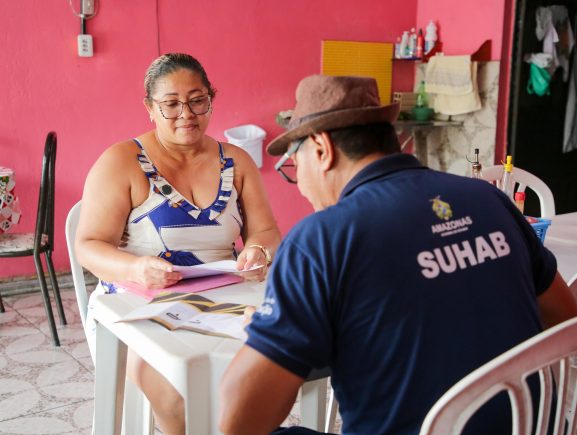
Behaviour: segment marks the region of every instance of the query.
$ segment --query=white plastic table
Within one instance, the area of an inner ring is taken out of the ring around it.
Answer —
[[[567,281],[577,274],[577,212],[553,216],[551,225],[547,231],[545,238],[545,246],[551,250],[557,259],[558,265],[558,269],[562,277]]]
[[[172,383],[184,399],[188,434],[219,434],[217,425],[218,411],[218,385],[226,367],[242,345],[242,341],[205,335],[187,331],[170,331],[148,320],[122,323],[114,323],[135,308],[148,302],[144,298],[128,293],[96,296],[94,303],[94,315],[97,322],[96,336],[95,389],[95,413],[94,434],[121,434],[127,346],[131,348]],[[308,382],[303,385],[301,404],[301,417],[304,426],[320,429],[325,425],[326,378],[312,382]],[[251,283],[245,282],[203,292],[203,296],[216,301],[260,305],[264,296],[265,283]]]

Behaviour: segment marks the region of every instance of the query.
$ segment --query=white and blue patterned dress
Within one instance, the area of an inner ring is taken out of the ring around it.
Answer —
[[[134,139],[140,150],[138,160],[150,183],[149,197],[140,205],[132,210],[128,217],[127,223],[119,249],[140,256],[157,256],[177,265],[193,265],[228,259],[236,259],[234,244],[241,234],[242,228],[242,216],[237,193],[233,185],[234,169],[234,159],[225,157],[222,145],[218,143],[221,169],[219,191],[213,203],[206,208],[202,209],[185,199],[158,171],[146,153],[141,143]],[[97,294],[121,292],[123,290],[112,283],[101,281],[92,294],[88,309],[86,331],[92,355],[94,356],[94,335],[95,327],[92,315],[92,298]]]

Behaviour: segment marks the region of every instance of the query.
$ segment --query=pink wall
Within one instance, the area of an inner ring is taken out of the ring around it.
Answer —
[[[138,135],[151,127],[141,102],[143,95],[142,82],[145,69],[158,54],[157,45],[156,0],[101,1],[98,16],[87,23],[87,31],[94,36],[95,54],[94,58],[79,58],[76,54],[76,36],[79,31],[79,22],[64,0],[20,0],[16,2],[0,2],[2,32],[0,38],[0,92],[3,102],[0,107],[0,165],[12,167],[17,173],[17,189],[25,212],[17,231],[33,231],[43,144],[46,133],[51,130],[58,132],[56,238],[55,264],[57,270],[69,269],[63,229],[67,211],[81,196],[84,179],[91,165],[104,149],[115,142]],[[254,123],[264,127],[270,139],[282,131],[274,122],[275,113],[294,106],[294,87],[303,76],[320,71],[320,40],[394,41],[401,31],[414,25],[417,1],[390,0],[384,3],[371,0],[295,0],[288,2],[249,0],[241,2],[235,0],[159,1],[160,52],[183,51],[193,54],[202,62],[218,92],[209,134],[223,140],[223,129],[245,123]],[[285,183],[273,170],[274,159],[265,157],[262,173],[276,217],[284,233],[311,209],[295,188]],[[1,260],[0,277],[34,274],[31,258]],[[409,90],[412,86],[412,68],[395,71],[393,90]],[[102,186],[103,196],[110,186]]]
[[[505,0],[487,0],[483,1],[461,0],[418,0],[417,13],[417,25],[424,30],[431,19],[437,24],[439,40],[443,43],[443,50],[446,55],[453,55],[470,54],[476,51],[484,41],[488,39],[492,40],[492,60],[499,60],[501,55],[501,46],[503,27],[503,17]]]

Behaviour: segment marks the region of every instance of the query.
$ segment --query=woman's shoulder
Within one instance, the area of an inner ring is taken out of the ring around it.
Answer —
[[[233,158],[236,170],[237,166],[240,170],[248,169],[246,168],[254,166],[254,169],[256,169],[254,162],[250,156],[245,150],[238,146],[225,142],[220,142],[223,148],[224,156],[228,158]]]
[[[114,144],[105,149],[92,167],[91,171],[109,176],[120,173],[126,173],[130,172],[132,168],[138,169],[138,161],[139,147],[131,138]]]

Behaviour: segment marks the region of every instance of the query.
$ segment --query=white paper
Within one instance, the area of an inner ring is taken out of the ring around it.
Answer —
[[[239,271],[236,268],[236,261],[232,260],[223,260],[192,266],[179,266],[177,265],[173,266],[173,270],[181,273],[184,278],[191,278],[215,275],[226,273],[243,273],[261,268],[264,265],[256,265],[249,269]]]
[[[129,313],[117,322],[127,322],[139,320],[155,320],[170,329],[186,329],[207,334],[212,334],[231,337],[242,340],[246,340],[247,336],[244,330],[244,317],[239,315],[212,313],[203,313],[184,303],[180,302],[166,302],[162,303],[151,303],[137,308]]]

